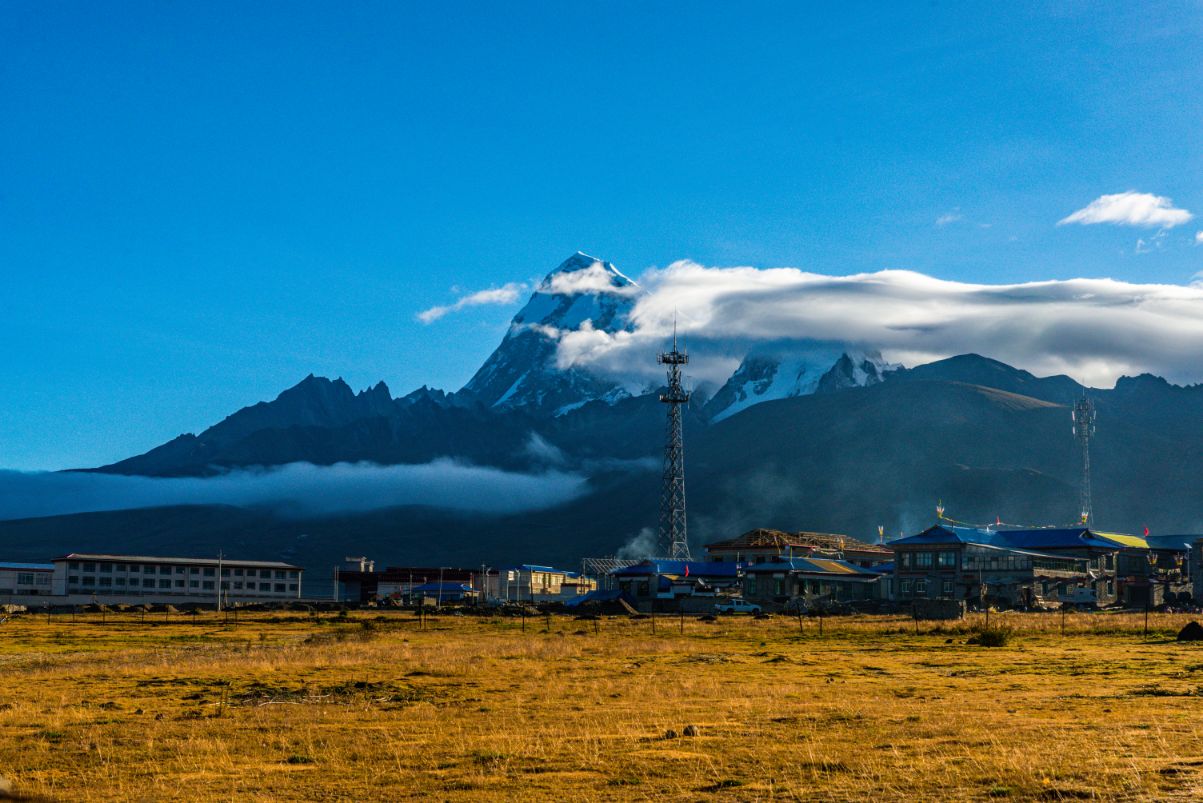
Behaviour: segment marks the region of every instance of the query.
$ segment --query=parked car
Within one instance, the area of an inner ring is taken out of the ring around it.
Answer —
[[[730,614],[739,613],[758,614],[763,611],[760,605],[748,602],[742,599],[732,599],[717,603],[714,607],[715,611],[719,613],[726,613]]]

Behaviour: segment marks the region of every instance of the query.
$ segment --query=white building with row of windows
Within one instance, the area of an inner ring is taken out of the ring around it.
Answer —
[[[301,597],[303,568],[291,564],[273,561],[228,560],[217,558],[187,558],[72,553],[53,559],[52,583],[46,593],[62,596],[129,597],[148,602],[216,602],[220,598],[222,602],[258,602]]]
[[[52,593],[52,581],[54,566],[50,564],[0,562],[0,597],[19,595],[48,595]]]

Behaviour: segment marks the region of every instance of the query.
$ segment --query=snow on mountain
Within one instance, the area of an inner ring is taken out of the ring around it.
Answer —
[[[581,329],[587,322],[592,328],[613,333],[629,327],[628,317],[639,287],[610,263],[579,252],[563,262],[542,281],[526,305],[514,317],[502,343],[456,396],[494,408],[525,408],[557,415],[577,408],[593,400],[613,402],[628,395],[620,384],[610,379],[604,379],[577,367],[558,368],[556,364],[557,338],[561,332]]]
[[[773,350],[760,349],[747,355],[734,373],[707,404],[705,410],[711,421],[718,422],[762,402],[832,391],[844,388],[872,385],[883,380],[885,373],[899,367],[885,362],[879,353],[871,351],[848,350],[839,345],[823,344],[792,344]]]

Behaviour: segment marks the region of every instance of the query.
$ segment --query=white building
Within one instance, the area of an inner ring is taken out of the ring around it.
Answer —
[[[487,597],[496,600],[541,602],[568,601],[597,589],[596,581],[572,571],[561,570],[546,566],[530,565],[522,565],[490,571],[486,577],[485,590]]]
[[[54,564],[21,563],[0,562],[0,596],[27,595],[51,595]]]
[[[281,562],[94,554],[73,553],[53,559],[52,593],[56,595],[93,595],[99,597],[131,597],[143,602],[196,602],[217,601],[220,587],[221,602],[259,602],[276,599],[300,598],[302,591],[302,567]]]

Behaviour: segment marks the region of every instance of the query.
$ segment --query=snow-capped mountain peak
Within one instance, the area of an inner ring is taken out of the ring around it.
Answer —
[[[707,404],[706,412],[712,422],[720,421],[762,402],[875,384],[883,380],[885,373],[898,367],[884,361],[878,352],[844,348],[838,344],[790,344],[773,350],[761,349],[748,354],[735,372]]]
[[[555,362],[558,338],[563,332],[578,330],[587,324],[594,329],[614,333],[629,326],[628,317],[639,289],[635,282],[620,272],[614,265],[578,251],[548,274],[525,305],[514,317],[503,341],[458,395],[488,406],[497,408],[520,407],[556,414],[573,409],[593,400],[612,402],[627,395],[618,383],[599,378],[578,368],[558,368]]]

